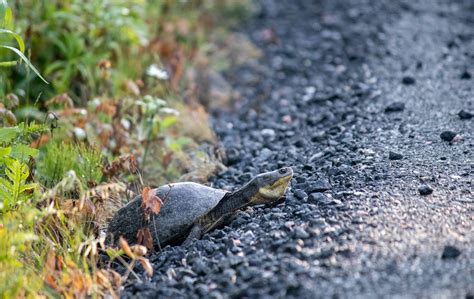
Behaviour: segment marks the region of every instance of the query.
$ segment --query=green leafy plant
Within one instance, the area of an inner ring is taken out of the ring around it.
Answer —
[[[0,44],[0,48],[6,49],[11,51],[19,57],[19,60],[0,61],[0,67],[10,67],[22,62],[22,61],[43,81],[48,84],[48,82],[42,77],[40,73],[33,65],[25,55],[25,45],[23,40],[21,36],[13,31],[5,28],[12,27],[13,22],[12,11],[8,4],[5,0],[0,0],[0,17],[1,23],[3,28],[0,28],[0,35],[5,35],[9,37],[14,39],[18,44],[18,48],[14,47],[8,45]]]
[[[37,218],[40,214],[39,211],[26,205],[21,205],[13,211],[0,212],[0,282],[0,297],[5,298],[16,298],[22,296],[28,298],[33,297],[43,289],[43,280],[34,269],[31,264],[26,263],[26,261],[23,257],[31,256],[31,244],[39,240],[38,236],[32,231]]]
[[[82,0],[54,0],[46,1],[26,0],[16,7],[16,14],[18,18],[18,31],[24,33],[28,33],[27,41],[31,48],[31,57],[48,78],[52,81],[52,89],[43,89],[45,95],[49,97],[58,93],[69,92],[71,97],[84,103],[91,96],[107,90],[112,86],[116,86],[115,91],[120,90],[124,80],[139,74],[142,57],[139,54],[140,46],[147,42],[147,27],[145,21],[145,4],[139,0],[114,0],[110,1],[98,0],[88,1],[86,5]],[[19,78],[13,87],[24,89],[27,82],[24,74],[16,73]],[[135,68],[130,68],[129,59],[134,59],[134,63],[138,68],[139,72],[135,72]],[[33,87],[30,92],[35,93],[39,91]]]
[[[18,204],[26,201],[32,197],[32,193],[28,192],[35,189],[37,185],[33,183],[27,183],[27,180],[30,174],[29,170],[28,165],[24,164],[17,160],[14,159],[7,162],[6,171],[6,178],[0,177],[0,207],[2,211],[10,210]]]
[[[44,126],[32,124],[27,126],[23,123],[16,127],[0,128],[0,144],[4,145],[0,149],[0,210],[7,211],[15,207],[20,203],[25,202],[32,197],[32,191],[38,186],[33,183],[27,183],[30,173],[29,166],[26,164],[30,157],[35,158],[38,154],[38,150],[28,146],[27,143],[31,141],[33,135],[37,135],[44,131]]]

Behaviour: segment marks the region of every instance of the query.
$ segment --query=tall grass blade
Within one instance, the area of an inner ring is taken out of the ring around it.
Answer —
[[[8,46],[0,45],[1,48],[5,48],[10,50],[16,53],[27,65],[41,80],[47,84],[49,84],[49,82],[44,79],[39,72],[31,63],[28,59],[21,51],[16,48]]]

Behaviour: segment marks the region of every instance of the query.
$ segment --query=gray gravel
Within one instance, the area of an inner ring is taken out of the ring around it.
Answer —
[[[259,207],[242,211],[231,225],[208,235],[188,246],[169,247],[151,256],[155,271],[154,278],[143,283],[130,281],[122,297],[260,298],[371,297],[401,297],[474,298],[474,203],[473,180],[474,119],[466,114],[474,111],[474,40],[474,2],[430,0],[411,1],[325,0],[260,0],[262,8],[257,18],[241,28],[266,54],[258,64],[249,64],[229,75],[242,97],[232,113],[214,112],[214,127],[227,152],[229,171],[212,180],[215,187],[238,187],[254,175],[283,166],[292,166],[295,174],[286,202],[275,207]],[[262,31],[272,29],[277,41],[262,38]],[[456,132],[448,141],[440,136],[446,131]],[[238,78],[253,78],[249,82]]]

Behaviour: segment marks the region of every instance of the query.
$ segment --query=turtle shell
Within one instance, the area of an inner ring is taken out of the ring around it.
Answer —
[[[187,236],[191,227],[198,218],[204,215],[217,205],[227,192],[223,190],[211,188],[200,184],[189,182],[181,182],[183,183],[168,184],[155,189],[155,194],[164,201],[159,214],[152,217],[147,225],[153,237],[154,246],[158,246],[158,241],[161,246],[181,241]],[[136,243],[138,230],[145,225],[143,209],[141,207],[142,200],[141,196],[138,196],[119,210],[114,216],[110,222],[108,228],[109,238],[112,237],[115,243],[121,235],[130,243]]]

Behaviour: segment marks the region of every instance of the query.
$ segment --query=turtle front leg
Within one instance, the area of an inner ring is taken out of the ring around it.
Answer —
[[[228,226],[237,218],[238,212],[238,211],[235,212],[226,214],[223,218],[222,226]]]
[[[185,240],[182,244],[184,246],[188,246],[194,238],[195,239],[201,239],[203,230],[201,225],[196,223],[197,224],[194,224],[189,234]]]

